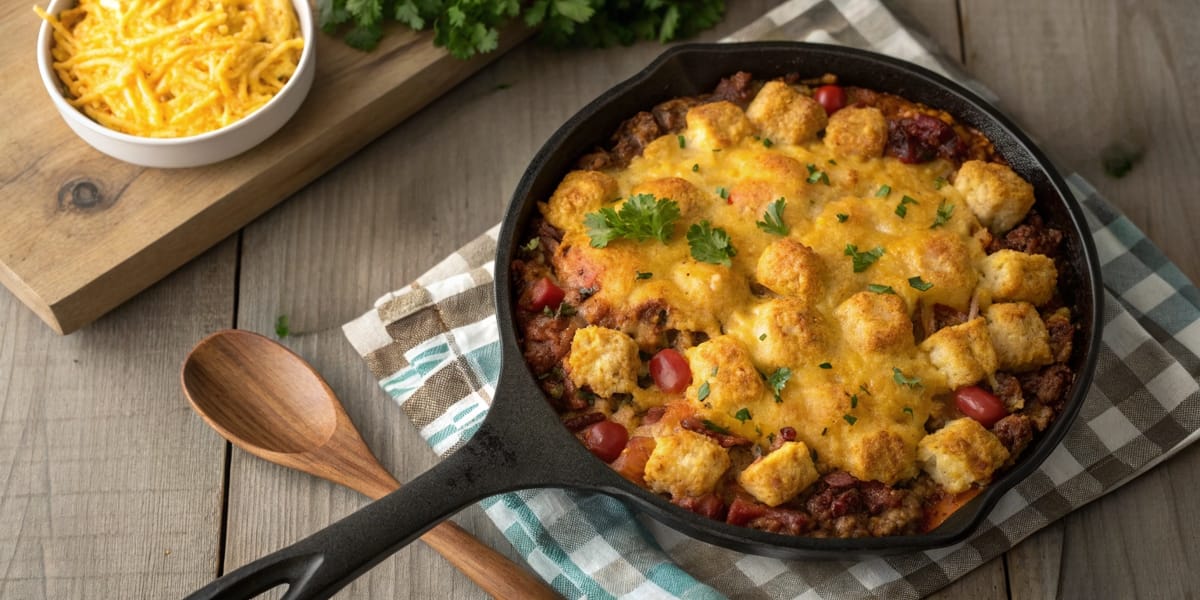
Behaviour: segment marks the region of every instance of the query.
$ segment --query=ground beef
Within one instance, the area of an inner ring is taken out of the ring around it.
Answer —
[[[1010,455],[1009,464],[1013,463],[1029,444],[1033,436],[1033,425],[1031,420],[1028,416],[1021,414],[1011,414],[996,422],[993,426],[992,431],[1003,445],[1008,449]]]
[[[809,533],[812,525],[812,517],[802,511],[789,508],[771,507],[739,495],[730,503],[725,522],[734,525],[748,527],[765,531],[793,535],[803,535]]]
[[[1046,226],[1042,217],[1035,210],[1031,210],[1022,223],[1015,227],[1002,237],[994,237],[986,246],[986,251],[990,254],[1002,249],[1014,250],[1029,254],[1041,254],[1053,258],[1057,257],[1064,235],[1062,231]]]
[[[939,158],[944,158],[959,164],[966,158],[967,146],[959,137],[951,125],[940,119],[922,114],[914,114],[913,116],[888,121],[888,138],[884,154],[895,157],[905,163],[923,163]]]
[[[1020,380],[1022,389],[1027,399],[1034,399],[1040,404],[1053,409],[1056,414],[1060,412],[1066,400],[1066,393],[1074,379],[1074,374],[1070,367],[1063,364],[1053,364],[1037,371],[1021,375]]]
[[[1076,328],[1071,322],[1068,315],[1056,312],[1044,321],[1049,335],[1049,344],[1054,362],[1064,363],[1069,360],[1073,349],[1073,340]]]
[[[545,374],[558,365],[570,350],[571,342],[578,327],[571,318],[535,314],[528,319],[522,329],[525,333],[524,356],[535,375]]]
[[[757,93],[757,87],[754,82],[752,75],[748,72],[740,71],[730,77],[721,79],[708,101],[730,101],[743,109],[747,107]]]
[[[933,331],[927,332],[927,336],[943,328],[966,323],[968,319],[968,314],[948,306],[940,304],[934,304],[932,308],[933,316]]]
[[[572,432],[578,432],[593,424],[605,420],[605,415],[598,412],[591,412],[582,415],[578,415],[564,419],[563,424],[565,428]]]
[[[686,114],[689,109],[702,103],[699,99],[692,97],[684,97],[666,101],[655,106],[651,111],[660,129],[667,133],[674,133],[686,129]]]
[[[720,497],[713,493],[709,493],[699,497],[686,496],[672,499],[672,503],[690,511],[715,520],[725,520],[725,504]]]
[[[638,113],[632,118],[624,122],[613,137],[614,145],[612,151],[616,164],[623,166],[628,164],[632,158],[640,155],[645,146],[664,133],[651,113],[643,111]]]
[[[1024,398],[1019,379],[1017,377],[1005,372],[997,371],[994,376],[996,383],[992,392],[1003,401],[1006,408],[1009,412],[1014,412],[1024,407]]]

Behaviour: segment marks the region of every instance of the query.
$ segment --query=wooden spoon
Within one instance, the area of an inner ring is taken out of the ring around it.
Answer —
[[[193,409],[214,429],[242,450],[276,464],[305,472],[357,491],[372,499],[379,499],[401,486],[377,461],[346,414],[342,404],[320,375],[302,358],[276,342],[255,333],[241,330],[222,330],[208,336],[197,344],[183,362],[181,384]],[[420,537],[488,593],[500,599],[551,599],[560,597],[540,580],[451,521],[444,521]]]

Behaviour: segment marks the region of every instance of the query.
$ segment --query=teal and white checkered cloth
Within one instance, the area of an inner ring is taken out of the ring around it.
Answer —
[[[927,595],[1005,551],[1044,526],[1139,475],[1200,437],[1200,293],[1131,222],[1076,174],[1067,181],[1084,208],[1100,254],[1106,292],[1103,343],[1093,386],[1072,430],[1039,470],[1004,496],[976,533],[956,546],[919,553],[860,561],[787,561],[742,554],[696,541],[631,511],[619,501],[606,496],[555,490],[534,490],[496,496],[481,502],[485,511],[534,570],[566,598],[915,598]],[[497,227],[453,254],[409,286],[381,298],[372,309],[343,330],[389,396],[398,403],[439,456],[454,451],[479,427],[495,392],[500,351],[491,293]],[[940,59],[927,39],[909,29],[878,0],[792,0],[735,34],[731,40],[798,39],[864,47],[907,59],[971,84],[952,63]]]

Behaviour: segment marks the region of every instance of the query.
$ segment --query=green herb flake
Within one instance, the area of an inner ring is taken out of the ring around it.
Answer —
[[[851,395],[850,400],[851,398],[851,407],[852,409],[856,409],[858,404],[858,396],[856,395]]]
[[[748,420],[752,420],[752,416],[748,408],[742,408],[736,412],[734,416],[739,422],[744,423]]]
[[[774,145],[773,141],[769,138],[762,138],[762,143],[766,148],[770,148]]]
[[[706,428],[717,433],[725,434],[729,434],[730,432],[727,428],[723,427],[708,419],[701,420],[705,428]]]
[[[911,287],[920,291],[927,291],[933,287],[933,283],[924,281],[920,276],[915,276],[908,279],[908,282]]]
[[[820,170],[814,164],[810,163],[806,165],[809,174],[805,182],[812,184],[822,183],[826,185],[831,185],[830,181],[827,175],[824,171]]]
[[[718,196],[723,199],[728,199],[729,195],[727,188],[723,187],[719,187],[715,190]]]
[[[691,167],[692,172],[699,172],[700,168],[699,164],[697,163],[692,165],[692,169]]]
[[[610,207],[601,208],[599,212],[586,214],[585,220],[592,247],[604,248],[612,241],[619,238],[632,239],[639,242],[654,238],[666,244],[676,220],[680,217],[679,205],[675,201],[667,199],[657,199],[651,194],[637,194],[629,198],[620,208],[619,212]]]
[[[869,390],[865,384],[860,384],[859,389],[861,391],[866,395],[871,395],[870,391]]]
[[[530,252],[536,251],[540,245],[540,238],[534,237],[529,240],[526,244],[521,247],[524,250]]]
[[[736,256],[736,250],[732,245],[729,235],[722,228],[712,228],[709,221],[705,220],[690,226],[686,235],[692,257],[698,261],[730,267],[732,257]]]
[[[885,250],[881,247],[876,247],[868,251],[859,252],[856,245],[852,244],[848,244],[845,248],[844,255],[852,257],[853,271],[859,273],[864,271],[878,260],[884,254]]]
[[[828,362],[824,362],[818,365],[819,368],[829,370],[827,369],[832,369],[832,364]]]
[[[930,228],[932,229],[946,224],[950,219],[955,208],[953,204],[949,204],[944,200],[938,205],[936,217]]]
[[[852,426],[856,423],[858,419],[852,415],[846,414],[842,417],[848,424]]]
[[[835,165],[835,167],[838,163],[833,159],[829,159],[827,162],[832,165]]]
[[[896,294],[895,290],[890,286],[879,284],[870,284],[866,287],[868,291],[879,294]]]
[[[824,436],[826,435],[828,431],[828,427],[824,427],[821,432],[820,436]]]
[[[718,374],[719,370],[719,365],[714,365],[710,372],[710,377],[714,377]]]
[[[912,408],[907,406],[903,407],[903,412],[907,414],[910,418],[914,418],[914,412]]]
[[[767,233],[782,236],[786,236],[789,231],[788,226],[783,222],[782,213],[786,205],[786,199],[781,197],[770,203],[764,213],[762,221],[756,221],[756,226],[761,230]]]
[[[899,368],[893,367],[893,380],[899,385],[908,386],[911,390],[921,386],[921,380],[916,377],[906,377]]]
[[[708,382],[703,382],[697,391],[697,400],[702,402],[709,396],[710,392],[710,387]]]
[[[679,147],[681,149],[686,147],[686,140],[684,136],[682,135],[677,135],[677,139]]]
[[[943,177],[939,176],[934,181],[934,188],[939,190],[947,184],[947,180]]]
[[[769,376],[767,380],[768,386],[772,389],[776,403],[782,402],[781,393],[789,380],[792,374],[791,370],[786,367],[781,367]]]
[[[837,220],[839,223],[843,223],[847,221],[849,217],[849,215],[842,213],[837,213],[835,216]]]
[[[636,279],[641,280],[650,279],[654,274],[650,272],[642,272],[638,271],[636,275]]]
[[[278,338],[284,338],[290,335],[289,317],[285,314],[281,314],[277,318],[274,325],[275,333]]]
[[[765,332],[758,337],[759,341],[763,341],[767,338],[767,334]]]
[[[915,199],[911,198],[910,196],[904,195],[895,209],[894,213],[902,218],[905,218],[907,213],[907,205],[912,204],[919,205],[919,202]]]
[[[876,197],[884,198],[889,196],[891,192],[892,188],[888,185],[884,184],[885,185],[881,185],[875,194],[875,198]]]

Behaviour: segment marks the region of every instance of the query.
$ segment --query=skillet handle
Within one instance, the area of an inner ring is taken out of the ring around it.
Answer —
[[[445,460],[394,492],[298,542],[228,573],[188,596],[188,600],[238,600],[252,598],[281,584],[289,585],[283,600],[328,599],[355,578],[388,556],[415,540],[423,533],[469,504],[489,496],[513,490],[545,486],[551,483],[538,469],[529,469],[531,457],[523,451],[524,443],[509,444],[486,422],[467,444]]]

